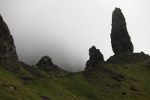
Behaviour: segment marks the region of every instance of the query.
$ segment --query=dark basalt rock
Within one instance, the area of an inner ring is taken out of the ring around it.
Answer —
[[[102,54],[98,48],[97,50],[95,46],[92,46],[89,50],[89,55],[90,57],[86,64],[86,68],[84,69],[87,69],[91,68],[95,66],[99,63],[104,62],[104,59]]]
[[[37,64],[37,65],[44,66],[49,66],[53,65],[52,60],[49,56],[45,56],[41,58]]]
[[[42,57],[36,65],[37,65],[39,69],[47,71],[51,69],[51,66],[55,66],[52,61],[52,60],[49,56],[46,56]]]
[[[63,76],[67,73],[66,72],[54,64],[53,64],[52,60],[49,56],[45,56],[43,57],[42,57],[36,65],[38,69],[51,73],[56,76]]]
[[[114,12],[113,10],[112,20],[112,24],[111,37],[111,41],[113,52],[116,54],[114,55],[125,53],[129,53],[127,52],[133,53],[133,45],[131,41],[130,37],[127,30],[125,18],[123,14],[124,13],[122,13],[120,8],[115,8]]]
[[[109,63],[120,64],[124,64],[135,63],[144,61],[150,58],[150,56],[146,54],[143,52],[139,53],[126,53],[112,56],[105,62]]]
[[[18,57],[16,51],[16,47],[15,47],[13,38],[11,34],[10,33],[9,29],[7,25],[4,21],[1,15],[0,16],[0,63],[5,63],[11,61],[18,61]]]

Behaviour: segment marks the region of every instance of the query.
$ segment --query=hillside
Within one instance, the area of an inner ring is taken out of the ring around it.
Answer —
[[[143,61],[135,63],[125,64],[119,65],[121,64],[108,64],[98,65],[91,69],[84,72],[76,73],[69,73],[63,76],[55,76],[46,72],[38,70],[41,76],[40,78],[32,74],[19,65],[15,65],[21,67],[20,72],[16,73],[11,72],[6,70],[2,68],[0,68],[0,96],[1,100],[149,100],[150,98],[150,77],[149,79],[150,73],[150,59],[148,59]]]

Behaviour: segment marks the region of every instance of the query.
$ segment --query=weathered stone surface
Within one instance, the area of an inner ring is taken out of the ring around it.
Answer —
[[[96,65],[101,62],[104,62],[104,59],[102,54],[98,48],[97,50],[95,46],[92,46],[89,50],[89,55],[90,57],[86,64],[86,68],[84,69],[88,69],[95,66]]]
[[[125,18],[123,14],[124,13],[122,13],[120,8],[115,8],[114,12],[113,10],[112,20],[112,24],[111,37],[111,42],[113,51],[115,54],[115,55],[129,52],[132,53],[133,51],[133,45],[131,41],[130,37],[127,30]]]
[[[54,64],[53,65],[52,59],[48,56],[43,56],[36,65],[38,69],[51,73],[53,75],[58,77],[59,76],[63,76],[67,74],[66,71],[63,70]]]
[[[49,56],[45,56],[43,57],[42,57],[36,65],[38,66],[38,68],[46,71],[50,69],[52,65],[53,67],[54,63],[53,65],[51,58]]]
[[[111,56],[106,62],[108,63],[121,64],[135,63],[139,62],[144,61],[150,58],[150,56],[146,54],[143,52],[139,53],[126,53],[118,55]]]
[[[15,47],[13,38],[11,34],[10,33],[9,29],[7,25],[4,21],[1,15],[0,16],[0,63],[3,63],[11,61],[18,61],[18,57],[16,51],[16,47]]]

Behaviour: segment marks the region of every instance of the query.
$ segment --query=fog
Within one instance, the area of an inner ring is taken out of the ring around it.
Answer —
[[[143,51],[146,53],[150,54],[150,9],[150,0],[0,0],[0,13],[3,17],[8,26],[15,41],[16,46],[18,55],[20,60],[32,65],[36,64],[39,59],[43,56],[46,55],[50,56],[55,64],[66,70],[76,71],[83,70],[85,66],[85,64],[89,57],[88,54],[88,49],[93,45],[100,49],[104,56],[105,60],[109,58],[113,54],[111,46],[110,38],[111,26],[111,20],[112,12],[116,7],[120,7],[125,16],[127,22],[129,34],[134,45],[134,52],[138,52]]]

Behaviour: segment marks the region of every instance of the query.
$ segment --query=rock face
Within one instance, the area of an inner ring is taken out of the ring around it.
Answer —
[[[133,45],[131,41],[130,37],[127,30],[125,18],[123,14],[124,13],[122,13],[120,8],[115,8],[114,12],[113,10],[112,20],[112,24],[111,37],[111,42],[113,51],[115,54],[116,55],[124,53],[133,53]]]
[[[0,16],[0,63],[3,63],[11,61],[18,61],[18,57],[16,52],[16,48],[14,44],[14,41],[12,35],[11,35],[7,25],[4,21],[1,15]]]
[[[90,57],[86,64],[86,69],[88,69],[96,65],[101,62],[104,62],[104,59],[102,54],[98,48],[97,50],[95,46],[92,46],[89,50],[89,55]]]

